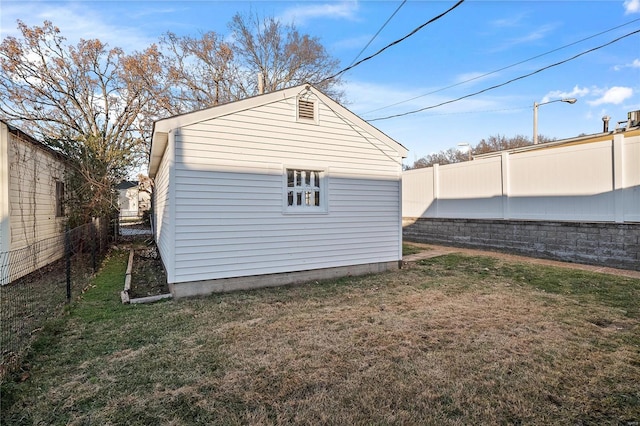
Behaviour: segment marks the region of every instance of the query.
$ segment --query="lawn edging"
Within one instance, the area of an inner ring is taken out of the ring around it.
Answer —
[[[171,293],[167,293],[158,295],[144,297],[138,298],[131,298],[129,294],[131,287],[131,276],[133,268],[134,248],[130,248],[128,263],[125,275],[124,288],[121,294],[121,300],[123,304],[138,304],[153,303],[162,300],[166,299],[170,299],[173,297]]]

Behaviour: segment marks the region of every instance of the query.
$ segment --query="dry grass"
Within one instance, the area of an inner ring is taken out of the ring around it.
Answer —
[[[447,256],[422,262],[398,272],[285,288],[239,293],[145,306],[113,306],[108,291],[76,309],[64,331],[58,330],[33,357],[32,379],[11,389],[12,402],[2,423],[122,424],[287,424],[635,424],[640,418],[640,282],[636,280],[550,268],[536,268],[477,257]],[[97,303],[104,305],[106,312],[98,312]],[[99,284],[95,291],[110,284]]]

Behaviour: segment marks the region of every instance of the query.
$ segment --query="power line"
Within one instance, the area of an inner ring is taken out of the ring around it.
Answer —
[[[532,109],[532,106],[527,106],[507,108],[504,108],[488,110],[479,110],[467,111],[453,112],[445,113],[427,114],[423,116],[425,117],[445,116],[448,115],[465,115],[479,113],[490,113],[497,112],[514,111],[526,109]]]
[[[532,72],[507,81],[461,97],[434,105],[398,114],[366,120],[369,122],[384,120],[408,115],[435,108],[452,103],[498,88],[541,72],[568,62],[586,54],[590,53],[617,42],[627,37],[640,33],[640,30],[636,30],[604,44],[580,53],[570,58],[564,60],[544,67]]]
[[[325,78],[314,85],[320,84],[328,80],[333,79],[368,60],[373,58],[389,48],[405,40],[419,31],[426,26],[437,20],[441,18],[462,4],[466,0],[459,0],[456,4],[444,12],[437,16],[424,23],[410,32],[410,33],[403,37],[389,44],[373,54],[347,67],[333,75]]]
[[[521,61],[501,68],[451,85],[405,100],[399,102],[362,113],[364,115],[385,109],[405,103],[455,87],[499,72],[547,55],[574,45],[620,28],[638,21],[640,21],[640,17],[633,20],[615,27],[611,28],[585,38],[557,48]]]
[[[403,7],[407,0],[403,0],[402,2],[393,13],[386,21],[382,26],[369,41],[362,49],[358,54],[353,60],[350,65],[350,66],[354,64],[355,62],[369,46],[386,26],[402,7]]]

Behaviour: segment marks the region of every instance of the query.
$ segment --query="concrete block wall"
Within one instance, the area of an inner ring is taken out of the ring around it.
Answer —
[[[542,258],[634,270],[640,270],[640,223],[566,222],[479,219],[407,218],[403,218],[403,236],[406,241],[429,243],[491,250]]]

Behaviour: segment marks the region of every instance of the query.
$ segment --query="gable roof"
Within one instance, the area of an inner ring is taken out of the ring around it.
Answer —
[[[70,159],[64,153],[57,151],[50,147],[46,145],[42,142],[36,139],[32,136],[17,128],[13,126],[6,121],[0,118],[0,123],[4,124],[7,128],[7,131],[12,134],[17,138],[23,141],[31,144],[35,147],[51,155],[56,158],[65,163],[70,163]]]
[[[149,160],[149,176],[154,178],[168,140],[168,133],[173,129],[232,114],[289,98],[294,98],[304,91],[309,91],[315,95],[319,101],[329,107],[334,113],[361,128],[394,150],[404,159],[409,151],[402,145],[349,110],[327,96],[309,83],[249,98],[163,119],[154,122]]]
[[[127,189],[135,187],[138,187],[138,182],[136,181],[131,181],[123,180],[115,186],[115,189],[121,190],[122,189]]]

